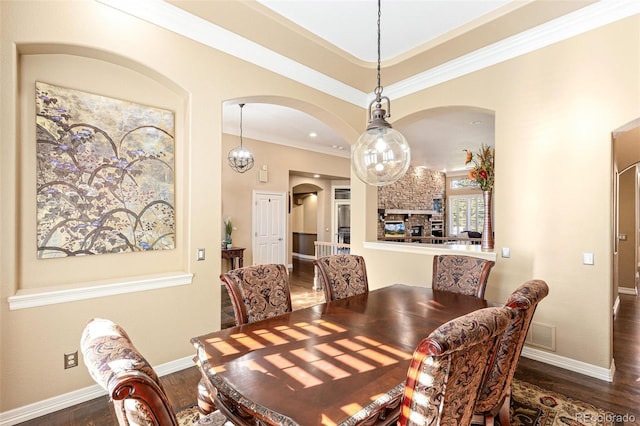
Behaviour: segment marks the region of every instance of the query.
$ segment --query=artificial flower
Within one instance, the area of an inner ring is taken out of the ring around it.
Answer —
[[[475,155],[472,151],[466,150],[466,165],[473,162],[473,166],[469,171],[468,175],[470,180],[477,182],[479,185],[481,190],[486,191],[492,190],[494,185],[494,166],[495,150],[490,146],[483,144],[478,152]]]

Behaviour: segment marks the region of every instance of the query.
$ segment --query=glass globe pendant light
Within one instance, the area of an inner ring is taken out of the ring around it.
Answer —
[[[404,136],[393,128],[385,119],[391,116],[389,98],[381,95],[383,90],[381,83],[380,34],[381,2],[378,0],[378,8],[377,33],[378,39],[377,86],[374,92],[375,98],[369,105],[369,123],[366,130],[352,147],[352,167],[357,177],[365,183],[377,186],[384,186],[395,182],[404,176],[409,166],[411,157],[410,148]],[[386,102],[387,111],[382,107],[383,101]]]
[[[228,162],[230,166],[234,170],[239,173],[243,173],[249,170],[253,167],[254,163],[254,158],[251,152],[247,148],[243,147],[242,128],[242,110],[245,104],[239,104],[240,108],[240,146],[236,147],[229,151],[228,156]]]

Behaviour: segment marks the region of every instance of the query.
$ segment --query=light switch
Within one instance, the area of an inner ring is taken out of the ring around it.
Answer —
[[[583,253],[583,264],[586,265],[594,265],[594,254],[592,253]]]
[[[205,260],[205,249],[203,248],[199,248],[201,249],[197,249],[197,259],[198,261],[202,261]]]
[[[503,258],[509,258],[510,256],[510,248],[506,247],[503,247],[501,251],[501,254]]]

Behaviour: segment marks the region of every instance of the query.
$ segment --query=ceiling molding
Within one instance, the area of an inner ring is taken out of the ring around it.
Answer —
[[[161,0],[95,0],[128,14],[223,52],[261,67],[358,106],[365,106],[367,94],[363,92],[262,46],[166,2]]]
[[[373,93],[368,94],[312,69],[168,3],[161,0],[95,0],[121,11],[248,62],[355,105],[366,108],[374,97]],[[399,98],[533,51],[633,15],[640,13],[640,0],[602,0],[593,4],[544,24],[423,72],[399,82],[385,87],[385,95],[395,98]]]
[[[386,95],[396,99],[488,67],[534,51],[630,16],[640,13],[640,1],[634,0],[617,1],[613,0],[603,0],[584,8],[488,46],[413,76],[397,83],[385,87]],[[367,98],[369,102],[375,97],[371,93]]]

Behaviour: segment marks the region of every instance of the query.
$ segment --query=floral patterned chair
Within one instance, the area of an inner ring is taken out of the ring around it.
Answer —
[[[489,361],[494,352],[497,340],[504,332],[512,320],[514,314],[512,310],[504,307],[492,307],[478,310],[445,323],[420,342],[415,350],[409,369],[402,399],[398,426],[429,425],[469,425],[473,416],[475,402]]]
[[[432,286],[433,290],[441,290],[475,296],[481,298],[483,298],[491,268],[495,265],[494,261],[487,260],[475,257],[459,255],[439,255],[434,256]]]
[[[261,264],[232,270],[220,276],[229,294],[232,303],[236,325],[241,325],[261,320],[292,311],[292,305],[288,273],[285,266],[281,264]],[[198,404],[201,412],[206,414],[215,410],[215,405],[206,385],[206,379],[202,378],[198,385]],[[196,357],[193,362],[198,362]]]
[[[337,254],[314,260],[314,263],[321,273],[326,302],[333,301],[368,292],[368,282],[364,258],[358,255],[346,254]]]
[[[549,290],[547,284],[541,280],[530,280],[523,284],[511,294],[504,306],[512,308],[516,313],[511,323],[503,335],[499,340],[497,350],[484,381],[476,403],[474,423],[484,423],[492,426],[497,415],[502,426],[509,425],[510,392],[511,384],[530,324],[538,303],[547,296]]]
[[[107,391],[113,403],[119,424],[123,426],[140,425],[184,426],[189,425],[231,425],[219,411],[215,411],[208,415],[202,415],[195,406],[175,413],[156,372],[135,347],[126,332],[121,327],[106,319],[92,319],[85,327],[81,340],[81,348],[85,363],[93,379]]]
[[[249,323],[287,313],[292,311],[292,305],[288,273],[285,266],[281,264],[260,264],[232,270],[220,276],[230,296],[237,325]]]

